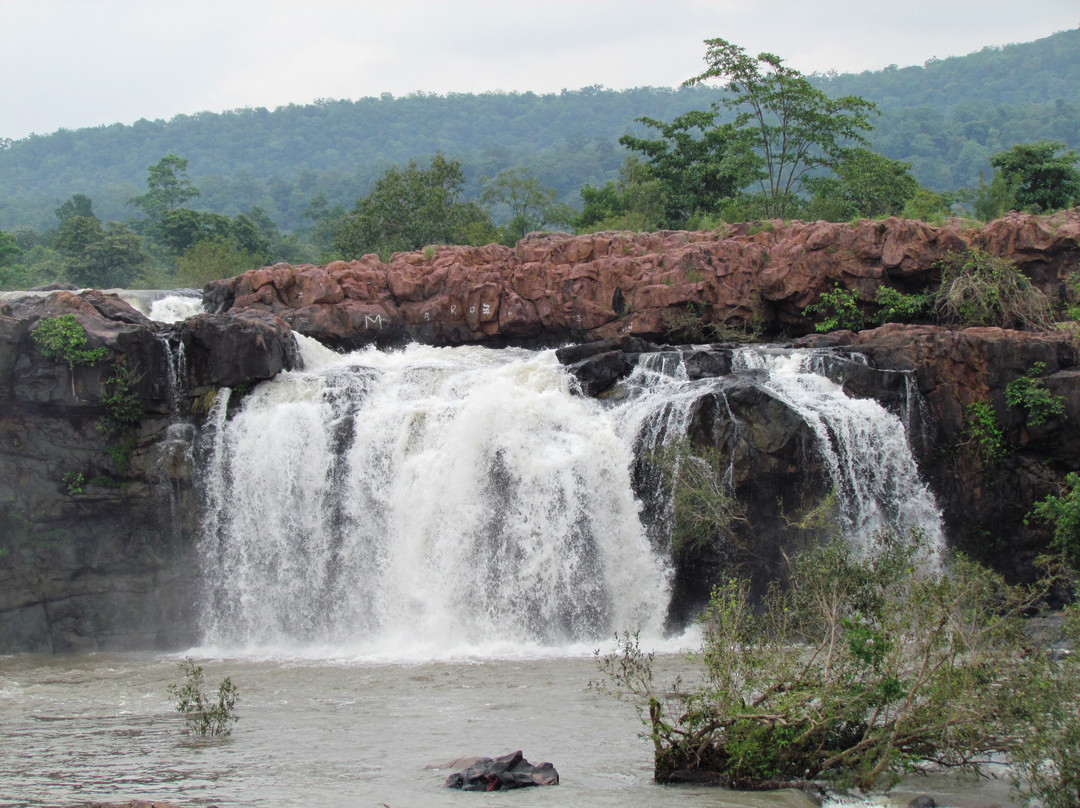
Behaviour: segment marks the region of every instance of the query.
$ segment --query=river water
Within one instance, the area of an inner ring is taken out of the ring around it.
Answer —
[[[178,656],[93,654],[76,656],[21,656],[0,658],[0,806],[59,806],[91,801],[162,800],[188,805],[253,806],[469,806],[619,806],[623,808],[757,808],[809,808],[808,798],[795,792],[739,793],[701,787],[662,787],[651,782],[651,750],[633,707],[588,688],[597,673],[592,655],[523,658],[451,659],[418,663],[349,659],[199,657],[211,687],[227,674],[240,689],[239,721],[230,737],[201,739],[188,736],[181,718],[173,710],[166,686],[179,681]],[[560,786],[486,795],[445,789],[446,764],[460,757],[503,754],[517,748],[532,762],[552,761],[561,776]],[[1009,793],[1001,781],[975,785],[937,778],[904,783],[888,796],[891,803],[903,805],[914,794],[927,792],[949,805],[1007,805]],[[687,666],[682,656],[661,656],[660,668],[670,674]]]

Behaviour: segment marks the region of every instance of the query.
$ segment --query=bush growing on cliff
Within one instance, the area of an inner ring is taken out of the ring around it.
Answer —
[[[87,337],[84,329],[73,314],[66,314],[55,317],[42,319],[39,324],[31,333],[33,340],[39,344],[44,355],[51,359],[64,361],[73,373],[75,365],[92,364],[108,357],[108,350],[104,345],[92,350],[86,350]]]
[[[1017,747],[1019,739],[1029,737],[1042,674],[1058,675],[1053,657],[1030,644],[1022,629],[1022,614],[1040,600],[1044,590],[1006,586],[1001,577],[958,555],[946,559],[944,571],[932,564],[924,535],[914,531],[909,536],[878,535],[875,547],[863,554],[841,538],[809,550],[791,561],[788,589],[773,588],[760,607],[751,601],[748,584],[734,579],[716,588],[703,618],[702,681],[696,688],[654,681],[651,655],[642,651],[635,636],[622,637],[618,652],[599,658],[599,690],[636,701],[654,747],[654,766],[657,782],[704,778],[736,788],[773,788],[819,778],[865,788],[892,784],[899,775],[937,766],[974,770],[990,755]],[[1062,695],[1075,705],[1076,681]]]
[[[875,293],[875,303],[878,308],[872,318],[875,324],[882,324],[892,322],[910,323],[924,321],[926,317],[933,308],[934,301],[931,293],[913,294],[905,293],[892,287],[880,286]]]
[[[1066,475],[1064,488],[1060,494],[1048,496],[1034,505],[1032,510],[1025,519],[1026,524],[1035,519],[1049,524],[1053,529],[1053,548],[1064,554],[1074,569],[1080,571],[1080,474],[1073,472]]]
[[[938,265],[941,271],[941,280],[936,307],[939,317],[945,322],[965,326],[988,326],[1045,331],[1053,326],[1052,309],[1046,296],[1018,271],[1012,261],[992,255],[979,247],[970,247],[964,251],[952,253]]]
[[[1028,425],[1040,425],[1053,416],[1065,414],[1065,401],[1063,397],[1052,394],[1041,378],[1047,369],[1044,362],[1035,362],[1028,373],[1010,381],[1005,387],[1005,400],[1010,407],[1021,407],[1026,413]]]
[[[815,324],[815,330],[821,334],[841,329],[857,331],[863,328],[866,320],[858,304],[858,292],[845,289],[837,282],[831,291],[822,292],[818,303],[805,306],[804,316],[813,317],[821,314],[825,318]]]
[[[874,301],[875,309],[866,315],[860,307],[857,290],[846,290],[837,282],[833,290],[822,293],[819,302],[805,307],[803,314],[808,317],[822,315],[823,319],[815,324],[815,331],[825,333],[839,329],[858,331],[867,325],[879,325],[889,322],[918,322],[924,319],[933,306],[933,298],[929,293],[919,294],[908,294],[892,287],[881,286],[876,291]]]
[[[1003,430],[992,405],[987,401],[970,403],[964,410],[963,439],[958,448],[971,451],[985,467],[994,467],[1003,460],[1008,451]]]
[[[676,553],[684,553],[698,549],[717,541],[738,545],[741,527],[748,527],[747,514],[723,480],[726,463],[720,451],[712,446],[694,446],[686,441],[665,448],[654,458],[670,486],[672,509],[672,550]]]

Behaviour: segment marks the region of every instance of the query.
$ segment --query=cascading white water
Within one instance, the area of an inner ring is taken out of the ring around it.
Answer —
[[[206,508],[203,536],[207,643],[232,647],[332,649],[395,655],[488,652],[498,648],[566,647],[634,628],[659,638],[668,605],[670,572],[664,554],[664,524],[644,526],[630,480],[634,459],[685,436],[696,400],[719,391],[716,379],[690,380],[678,351],[645,356],[624,384],[622,399],[606,405],[578,396],[552,353],[474,348],[439,349],[417,346],[389,354],[372,349],[341,356],[299,337],[306,368],[257,386],[232,419],[225,419],[229,390],[217,397],[203,445]],[[902,422],[874,401],[848,398],[838,385],[811,371],[810,353],[746,350],[735,352],[732,372],[752,372],[759,384],[794,410],[813,429],[839,500],[842,531],[856,542],[866,542],[874,530],[920,526],[941,543],[940,517],[932,496],[919,478]]]
[[[170,323],[178,322],[202,312],[202,296],[199,291],[191,289],[148,290],[115,288],[103,291],[116,295],[148,318],[157,322]]]
[[[762,385],[798,414],[816,434],[819,451],[829,472],[838,501],[841,531],[851,540],[865,547],[876,531],[920,529],[926,532],[930,545],[938,551],[945,546],[941,514],[934,497],[920,477],[903,421],[872,399],[858,399],[847,396],[840,385],[813,370],[815,355],[809,351],[774,351],[745,348],[734,353],[733,369],[766,370]]]
[[[401,352],[362,351],[342,357],[302,339],[306,371],[287,373],[255,389],[232,420],[217,422],[206,473],[208,506],[204,545],[208,585],[207,641],[225,645],[310,645],[442,649],[489,646],[493,644],[556,645],[607,638],[616,630],[637,628],[658,637],[668,602],[668,569],[645,535],[630,484],[631,441],[620,432],[615,412],[575,395],[552,353],[471,348],[441,349],[412,346]]]
[[[178,416],[183,402],[187,375],[186,353],[183,341],[178,340],[175,352],[167,336],[158,337],[165,352],[170,414],[174,419]]]

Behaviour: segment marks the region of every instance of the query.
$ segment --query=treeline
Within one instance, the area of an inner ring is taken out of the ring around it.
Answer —
[[[257,205],[289,231],[303,225],[303,211],[320,192],[332,203],[352,205],[388,167],[442,152],[460,158],[469,181],[466,193],[479,196],[479,178],[517,165],[566,196],[573,196],[582,184],[613,178],[625,155],[616,141],[640,114],[668,118],[709,103],[710,92],[699,89],[640,88],[621,92],[592,87],[558,94],[510,93],[427,95],[319,101],[314,104],[179,116],[169,120],[68,131],[17,141],[0,154],[0,228],[51,226],[53,208],[74,193],[90,195],[103,218],[122,219],[132,214],[125,202],[140,192],[145,168],[165,154],[181,154],[189,161],[191,177],[202,191],[198,207],[234,215]]]
[[[1080,197],[1076,153],[1051,140],[1017,145],[991,156],[994,178],[962,193],[936,193],[919,185],[908,163],[892,160],[867,148],[876,105],[858,96],[831,98],[779,58],[765,54],[755,57],[723,39],[706,40],[708,69],[690,82],[722,81],[720,102],[667,120],[637,118],[648,136],[623,135],[618,142],[629,151],[616,180],[580,188],[581,208],[559,201],[557,191],[517,167],[481,179],[479,200],[468,198],[462,162],[437,152],[426,167],[415,160],[386,169],[349,211],[319,193],[302,212],[309,225],[285,234],[259,206],[232,216],[189,206],[202,194],[187,176],[188,160],[168,154],[147,169],[146,192],[127,201],[138,215],[103,226],[88,195],[76,194],[53,210],[57,225],[45,230],[0,231],[0,288],[24,288],[60,280],[83,286],[195,286],[273,261],[326,261],[377,252],[385,261],[395,251],[417,250],[436,244],[514,243],[528,232],[554,227],[582,232],[605,230],[703,229],[751,219],[792,218],[840,220],[896,215],[939,222],[965,205],[984,220],[1015,208],[1045,213],[1075,204]]]
[[[145,168],[167,153],[187,158],[192,180],[202,191],[195,207],[233,216],[258,207],[282,230],[292,231],[305,225],[304,212],[320,193],[330,205],[352,206],[390,166],[426,159],[439,152],[460,160],[465,178],[463,193],[473,200],[481,195],[480,179],[514,167],[536,178],[564,203],[578,204],[580,188],[615,180],[628,152],[618,138],[647,133],[635,120],[641,116],[668,122],[689,111],[706,109],[718,98],[715,87],[643,88],[621,91],[592,87],[555,94],[508,93],[390,96],[353,101],[323,99],[313,104],[180,115],[169,121],[147,121],[31,136],[0,150],[0,229],[53,227],[55,207],[76,193],[91,197],[102,220],[123,220],[133,214],[127,201],[141,192]],[[810,77],[812,82],[834,98],[852,94],[877,103],[880,110],[868,147],[888,158],[910,163],[913,176],[924,186],[939,192],[977,186],[980,173],[990,177],[990,156],[1017,143],[1047,139],[1080,148],[1080,30],[1069,30],[1041,40],[910,67],[857,74]]]

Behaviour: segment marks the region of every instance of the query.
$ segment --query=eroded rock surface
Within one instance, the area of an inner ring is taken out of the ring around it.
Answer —
[[[803,309],[837,286],[854,291],[868,307],[883,283],[911,292],[937,283],[939,261],[971,244],[1011,259],[1048,294],[1059,295],[1061,282],[1080,260],[1080,209],[1048,217],[1012,214],[974,230],[957,221],[942,227],[896,218],[852,224],[777,221],[734,225],[707,232],[608,233],[531,235],[514,246],[452,247],[393,255],[385,265],[375,254],[323,266],[278,264],[209,284],[204,295],[210,311],[256,310],[278,314],[300,332],[340,347],[395,344],[410,340],[440,345],[467,344],[546,346],[629,336],[656,339],[694,324],[753,324],[774,332],[805,333],[813,328]]]

